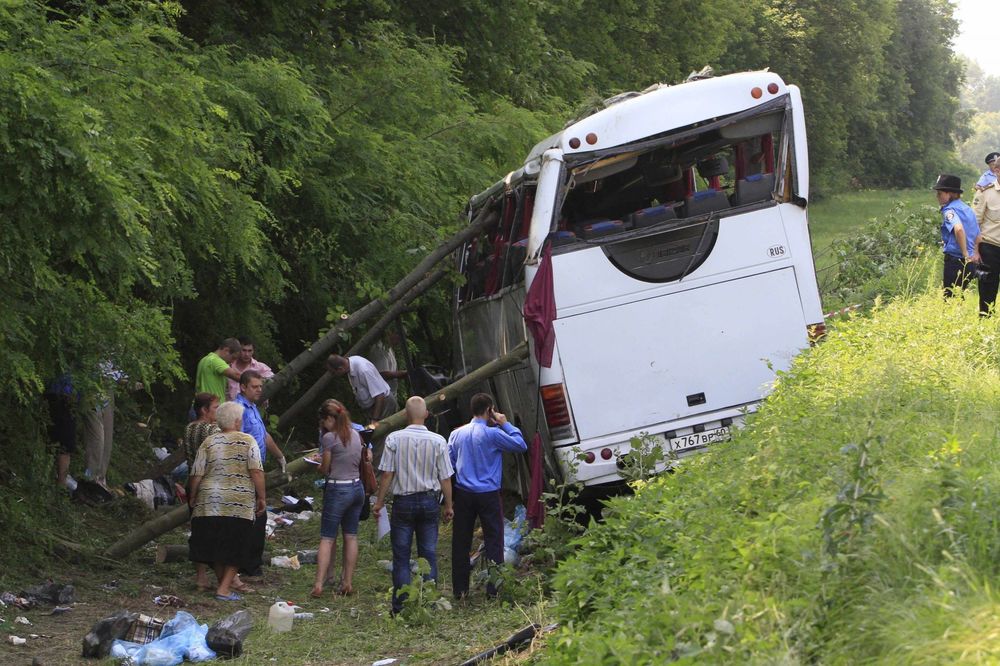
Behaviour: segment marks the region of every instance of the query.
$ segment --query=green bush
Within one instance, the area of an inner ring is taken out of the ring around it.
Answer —
[[[804,354],[778,379],[776,390],[745,429],[636,493],[610,502],[606,520],[575,541],[576,554],[561,565],[554,580],[562,629],[549,643],[544,663],[662,663],[667,660],[739,663],[861,662],[940,663],[998,659],[1000,648],[995,629],[998,600],[991,583],[1000,569],[1000,474],[995,463],[1000,429],[997,319],[979,320],[972,299],[946,301],[930,292],[914,299],[876,307],[870,317],[845,320],[824,343]]]

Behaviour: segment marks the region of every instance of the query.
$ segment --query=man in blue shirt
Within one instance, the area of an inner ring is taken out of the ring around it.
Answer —
[[[502,455],[504,451],[518,453],[527,451],[527,445],[520,430],[508,422],[505,415],[495,411],[492,397],[483,392],[472,396],[471,409],[474,417],[470,423],[453,431],[449,439],[449,453],[455,473],[454,496],[454,520],[452,550],[453,593],[456,598],[462,598],[468,594],[471,564],[469,558],[475,521],[478,516],[483,532],[486,558],[500,565],[503,561],[503,511],[500,491],[503,465]],[[496,587],[488,583],[487,596],[496,597]]]
[[[942,219],[941,231],[944,255],[943,282],[946,297],[954,295],[956,287],[963,290],[972,278],[974,265],[976,241],[979,235],[979,226],[974,211],[960,199],[962,192],[960,178],[954,175],[940,174],[934,186],[938,202],[941,207]]]
[[[263,463],[269,449],[277,458],[280,468],[284,471],[286,467],[286,460],[281,450],[267,431],[256,404],[261,398],[263,387],[263,379],[261,374],[254,370],[245,370],[240,377],[240,392],[233,401],[243,406],[244,410],[241,431],[254,437],[258,445]],[[254,535],[251,548],[253,566],[249,566],[240,573],[246,576],[260,576],[263,553],[266,539],[266,529],[267,515],[266,510],[263,514],[256,516],[254,527]]]

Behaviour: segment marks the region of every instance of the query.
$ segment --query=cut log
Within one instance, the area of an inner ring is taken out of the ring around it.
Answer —
[[[368,332],[343,355],[347,357],[365,352],[378,338],[405,310],[411,302],[424,293],[444,277],[447,271],[441,268],[427,276],[390,308]],[[318,403],[321,397],[333,380],[333,375],[326,371],[297,401],[280,416],[278,426],[279,430],[288,427],[301,412],[309,407]]]
[[[332,327],[326,334],[297,356],[265,384],[261,401],[269,399],[285,388],[292,378],[314,362],[325,359],[342,334],[362,324],[386,309],[424,279],[427,274],[442,260],[464,244],[496,223],[498,219],[498,214],[485,208],[472,223],[462,229],[436,248],[381,298],[375,299],[346,317]]]
[[[182,505],[174,508],[168,513],[158,517],[139,526],[116,543],[111,545],[104,553],[106,557],[117,560],[122,558],[165,533],[187,522],[190,516],[190,511],[187,505]],[[286,474],[277,469],[265,475],[265,484],[268,489],[278,488],[288,484],[295,478],[308,472],[315,472],[317,465],[306,462],[304,458],[300,458],[288,463]],[[304,455],[314,451],[304,451]]]
[[[182,561],[187,561],[189,553],[189,548],[187,544],[158,544],[156,549],[155,562],[159,564]]]
[[[426,403],[429,411],[436,412],[440,411],[446,407],[450,401],[461,396],[480,382],[517,366],[528,357],[528,346],[526,342],[522,342],[507,354],[478,368],[460,379],[425,397]],[[404,409],[380,421],[373,434],[372,439],[377,440],[394,431],[405,427],[407,423]]]

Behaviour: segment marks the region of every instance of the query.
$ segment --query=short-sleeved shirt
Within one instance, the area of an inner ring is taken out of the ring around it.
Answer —
[[[387,436],[379,466],[379,470],[394,473],[391,490],[394,495],[407,495],[415,493],[440,490],[440,480],[450,478],[453,473],[453,469],[449,455],[447,442],[443,437],[421,425],[409,425],[405,429],[391,433]]]
[[[194,462],[195,455],[206,438],[216,433],[221,432],[218,426],[215,422],[207,422],[193,421],[188,424],[182,441],[184,446],[185,458],[189,467],[189,474]]]
[[[1000,246],[1000,183],[995,183],[978,194],[974,200],[976,218],[980,226],[980,231],[982,235],[982,241],[995,246]]]
[[[258,444],[261,462],[266,461],[266,447],[267,431],[259,411],[256,405],[245,398],[243,394],[239,394],[234,401],[244,407],[243,417],[241,430],[245,433],[251,435]]]
[[[977,180],[976,186],[984,189],[992,185],[997,182],[997,176],[991,171],[993,170],[987,169],[982,175],[978,181]]]
[[[199,448],[195,458],[191,476],[202,477],[195,501],[192,517],[233,517],[254,520],[256,495],[250,472],[254,470],[262,470],[262,464],[256,442],[249,435],[239,432],[219,432],[206,439]]]
[[[327,432],[321,436],[320,449],[322,455],[329,451],[331,455],[331,465],[327,478],[333,480],[356,480],[360,477],[359,469],[363,446],[361,438],[357,431],[351,430],[350,439],[346,446],[335,432]]]
[[[259,373],[264,380],[274,377],[274,373],[269,366],[261,362],[256,359],[252,359],[250,364],[245,367],[238,367],[238,359],[229,365],[233,369],[241,374],[246,371],[253,370]],[[226,399],[231,401],[234,400],[240,391],[240,386],[239,382],[226,377]]]
[[[379,342],[372,346],[368,353],[370,358],[369,359],[380,373],[384,371],[389,371],[394,372],[398,370],[398,364],[393,348],[383,342]],[[397,394],[398,383],[398,379],[384,379],[389,387],[391,395],[395,398]]]
[[[971,256],[974,252],[976,240],[980,233],[976,215],[972,208],[957,198],[941,208],[942,218],[941,233],[944,246],[944,254],[962,259],[965,254]],[[962,251],[954,231],[955,222],[961,222],[964,230],[966,245],[966,252]]]
[[[372,406],[377,396],[387,396],[391,393],[390,388],[373,363],[361,356],[352,356],[348,358],[350,366],[349,380],[359,406],[366,410]]]
[[[226,388],[226,380],[225,371],[230,367],[215,351],[209,353],[200,360],[196,370],[195,393],[206,392],[217,396],[221,402],[226,400],[225,392]]]

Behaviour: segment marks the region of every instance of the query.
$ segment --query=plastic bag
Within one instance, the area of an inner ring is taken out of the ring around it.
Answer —
[[[208,631],[206,638],[209,647],[221,656],[239,657],[243,649],[243,641],[252,629],[253,621],[249,610],[243,609],[215,623]]]
[[[504,520],[504,563],[511,565],[516,566],[520,558],[519,553],[522,543],[525,529],[526,513],[525,506],[518,504],[515,509],[515,516],[513,521]]]
[[[181,610],[169,621],[164,626],[159,639],[144,645],[116,639],[112,646],[111,656],[117,659],[125,659],[136,666],[178,666],[186,657],[189,661],[196,662],[214,659],[216,655],[208,646],[205,639],[208,629],[206,624],[199,625],[196,619],[190,614]]]

